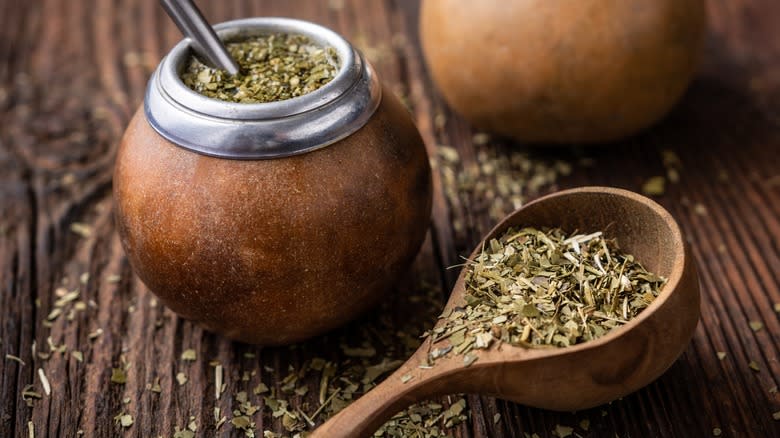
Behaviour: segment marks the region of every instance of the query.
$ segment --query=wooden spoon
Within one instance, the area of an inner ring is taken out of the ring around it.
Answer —
[[[417,367],[426,359],[430,346],[428,339],[394,374],[314,431],[312,438],[361,438],[369,436],[395,413],[416,402],[452,393],[480,393],[535,407],[561,411],[573,411],[597,406],[628,394],[648,384],[661,375],[686,348],[699,319],[699,288],[696,270],[678,225],[669,213],[652,200],[626,190],[601,187],[585,187],[556,193],[539,199],[510,214],[485,237],[484,242],[500,235],[509,227],[536,226],[560,227],[568,231],[590,232],[602,230],[607,236],[616,238],[622,250],[633,255],[650,271],[666,277],[668,281],[656,300],[634,319],[598,339],[566,348],[550,349],[528,349],[509,345],[474,351],[479,359],[469,367],[464,367],[462,355],[450,355],[438,359],[431,369]],[[445,309],[464,305],[464,275],[461,271]],[[469,259],[474,258],[482,248],[481,242]],[[412,379],[403,384],[400,377],[411,375]],[[447,340],[436,345],[446,346]]]

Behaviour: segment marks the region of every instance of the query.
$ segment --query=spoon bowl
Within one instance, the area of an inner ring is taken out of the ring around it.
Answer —
[[[532,349],[508,345],[494,345],[485,350],[475,350],[478,360],[466,368],[462,356],[452,354],[438,359],[433,367],[427,369],[418,367],[426,359],[430,346],[430,338],[391,376],[317,429],[311,437],[348,438],[367,437],[399,410],[422,400],[453,393],[480,393],[534,407],[560,411],[571,411],[589,408],[617,399],[641,388],[659,377],[679,356],[687,346],[699,319],[699,286],[694,263],[678,225],[667,211],[650,199],[626,190],[602,187],[586,187],[558,192],[533,201],[506,217],[487,234],[482,242],[498,237],[510,227],[559,227],[567,231],[590,232],[602,230],[608,238],[616,238],[622,250],[632,255],[650,271],[668,279],[658,297],[636,317],[600,338],[566,348]],[[464,269],[455,284],[445,310],[464,305]],[[474,260],[483,246],[480,242],[468,260]]]

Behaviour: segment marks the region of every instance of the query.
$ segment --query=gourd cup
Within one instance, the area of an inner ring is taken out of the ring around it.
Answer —
[[[619,141],[649,127],[666,115],[681,97],[696,73],[706,33],[706,9],[704,0],[543,0],[483,0],[470,2],[455,0],[423,0],[420,9],[420,38],[422,50],[432,79],[450,106],[475,127],[526,143],[554,145],[576,143],[581,145]]]
[[[334,79],[314,92],[287,100],[256,104],[233,103],[205,97],[189,89],[179,76],[192,53],[188,39],[181,42],[165,57],[149,81],[144,103],[128,125],[118,152],[114,177],[115,213],[121,241],[134,270],[151,291],[179,315],[235,340],[265,345],[285,344],[309,338],[349,321],[380,300],[408,268],[422,242],[429,223],[431,204],[431,174],[424,144],[408,112],[392,94],[383,89],[372,67],[344,38],[325,28],[305,21],[277,18],[255,18],[226,22],[214,27],[223,41],[270,33],[302,34],[318,44],[335,48],[340,66]]]

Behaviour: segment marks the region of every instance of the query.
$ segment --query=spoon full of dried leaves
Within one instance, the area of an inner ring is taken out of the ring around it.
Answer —
[[[530,203],[506,217],[482,241],[467,260],[435,328],[424,334],[422,346],[391,376],[317,429],[311,437],[354,438],[369,436],[394,413],[415,402],[452,393],[481,393],[539,408],[567,411],[589,408],[617,399],[654,381],[677,359],[689,342],[699,318],[699,287],[695,268],[678,225],[667,211],[650,199],[622,189],[587,187],[555,193]]]

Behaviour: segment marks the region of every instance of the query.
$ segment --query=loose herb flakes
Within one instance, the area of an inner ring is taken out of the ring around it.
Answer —
[[[133,425],[134,421],[133,417],[131,415],[123,413],[121,413],[114,417],[115,422],[121,426],[123,428],[127,428]]]
[[[93,229],[91,225],[83,223],[75,222],[70,225],[70,231],[84,238],[88,238],[92,236]]]
[[[487,134],[478,133],[474,135],[473,141],[477,147],[477,154],[475,163],[466,163],[462,161],[457,149],[444,145],[438,146],[436,159],[433,164],[440,174],[445,195],[453,209],[458,209],[465,204],[472,214],[487,213],[491,220],[498,221],[508,213],[522,206],[530,196],[534,196],[554,188],[559,177],[571,174],[573,166],[568,162],[559,160],[552,162],[537,158],[528,153],[509,148],[505,149],[493,144]],[[459,234],[466,232],[467,226],[460,218],[455,217],[452,224],[454,231]]]
[[[182,430],[177,426],[173,435],[173,438],[194,438],[196,434],[192,431],[186,429]]]
[[[466,289],[464,306],[455,308],[440,316],[444,321],[428,334],[432,347],[425,366],[433,365],[437,359],[450,353],[464,355],[465,367],[471,363],[469,352],[489,348],[497,342],[526,347],[566,347],[601,337],[611,330],[624,324],[648,306],[658,295],[666,280],[645,270],[632,256],[621,253],[615,241],[603,237],[602,233],[568,235],[559,229],[530,228],[510,229],[499,238],[491,240],[477,257],[464,268]]]
[[[249,384],[255,374],[250,373],[245,388],[231,395],[233,402],[232,410],[227,417],[216,407],[214,414],[217,429],[224,424],[238,431],[245,437],[300,438],[381,382],[420,346],[421,340],[418,334],[434,321],[442,303],[440,290],[425,287],[414,293],[405,293],[400,295],[401,304],[384,302],[374,317],[366,318],[343,330],[337,339],[338,350],[323,357],[314,356],[299,365],[278,369],[266,366],[255,371],[278,375],[278,385],[270,387],[262,382]],[[465,399],[456,396],[443,403],[428,401],[408,408],[398,413],[375,433],[375,437],[398,438],[405,437],[440,438],[451,436],[449,429],[469,418]],[[301,345],[281,347],[292,352],[299,349],[329,351],[332,340],[322,344],[323,339],[315,339]],[[272,429],[258,430],[254,420],[262,413],[266,427],[280,427],[285,433],[279,433]],[[402,317],[391,309],[415,307],[416,318]],[[400,378],[408,383],[413,380],[411,375]],[[251,354],[245,358],[254,359]]]
[[[561,438],[566,438],[572,436],[574,429],[571,427],[558,424],[556,424],[555,428],[552,432],[554,436]]]
[[[332,80],[336,75],[339,68],[338,58],[334,48],[318,46],[306,36],[295,34],[270,34],[226,43],[227,50],[238,63],[241,71],[233,77],[221,70],[209,67],[193,56],[182,75],[182,79],[189,88],[205,96],[229,102],[248,103],[274,102],[289,99],[315,91]]]
[[[645,195],[652,196],[660,196],[664,194],[665,190],[666,181],[665,177],[661,176],[655,176],[648,179],[642,186],[642,191]]]
[[[674,184],[678,183],[680,179],[680,175],[683,167],[682,162],[674,150],[666,149],[661,151],[661,155],[664,166],[667,172],[667,178],[670,182]]]
[[[433,402],[427,402],[412,406],[398,413],[376,431],[373,436],[377,437],[398,438],[414,437],[427,438],[449,437],[447,430],[467,420],[465,399],[459,398],[450,404],[450,407],[445,409],[443,405]]]
[[[197,360],[197,354],[195,350],[193,349],[188,349],[183,351],[181,355],[181,359],[185,361],[193,361]]]
[[[42,368],[38,368],[38,374],[41,381],[42,386],[46,395],[48,396],[51,395],[51,388],[50,383],[47,377]]]
[[[6,354],[5,357],[7,360],[11,360],[16,362],[20,364],[21,366],[25,366],[26,364],[20,357],[10,354]]]
[[[112,371],[110,381],[116,384],[125,384],[127,381],[127,374],[125,368],[112,368]]]

